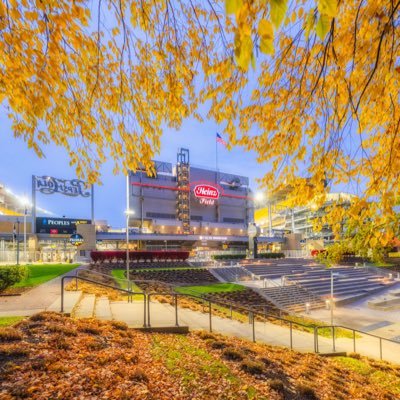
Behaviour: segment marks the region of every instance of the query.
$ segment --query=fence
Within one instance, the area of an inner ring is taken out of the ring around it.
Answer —
[[[186,311],[179,309],[179,298],[191,298],[203,305],[203,312],[206,308],[208,313],[196,313],[190,328],[197,327],[213,331],[213,321],[216,311],[222,308],[229,312],[231,321],[233,318],[233,312],[240,312],[240,316],[247,315],[250,330],[236,329],[235,333],[240,332],[242,336],[249,335],[252,341],[260,340],[272,344],[280,345],[302,351],[312,351],[316,353],[328,352],[357,351],[363,354],[382,359],[386,359],[396,362],[400,359],[400,343],[395,341],[344,326],[313,326],[286,318],[235,304],[221,301],[216,302],[211,299],[193,294],[187,294],[172,292],[136,292],[129,289],[120,288],[76,275],[64,276],[61,280],[61,312],[64,312],[64,285],[66,280],[80,280],[117,290],[128,294],[128,301],[135,295],[143,296],[143,327],[149,328],[153,325],[152,308],[156,305],[150,300],[156,296],[170,296],[173,304],[173,317],[169,318],[165,310],[160,314],[163,319],[167,318],[168,326],[179,326],[179,315]],[[352,332],[352,339],[338,337],[337,333],[339,329]],[[274,328],[275,332],[270,328],[266,329],[266,323],[273,321],[281,325],[281,328]],[[218,330],[224,333],[224,327],[230,320],[226,318],[220,321]],[[326,330],[331,330],[331,338],[326,338]],[[294,329],[295,325],[307,333]]]
[[[25,256],[23,249],[23,247],[20,243],[20,247],[18,257],[20,263],[45,262],[71,262],[75,260],[77,252],[75,249],[71,250],[37,251],[27,251]],[[17,263],[17,250],[0,250],[0,263],[15,264]]]

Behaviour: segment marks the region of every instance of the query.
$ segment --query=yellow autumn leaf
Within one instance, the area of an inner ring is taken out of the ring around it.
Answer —
[[[318,0],[318,10],[320,14],[324,14],[334,19],[337,15],[337,0]]]
[[[270,0],[270,13],[272,22],[275,26],[277,28],[280,26],[286,14],[288,7],[288,0]]]

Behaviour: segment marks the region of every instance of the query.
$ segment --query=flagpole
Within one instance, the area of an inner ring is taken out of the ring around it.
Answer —
[[[218,173],[218,145],[217,136],[215,139],[216,155],[216,170]]]

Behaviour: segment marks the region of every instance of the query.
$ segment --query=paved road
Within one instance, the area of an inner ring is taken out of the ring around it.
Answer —
[[[60,295],[60,288],[62,275],[56,278],[55,278],[24,293],[20,296],[0,296],[0,316],[29,316],[41,311],[42,311],[51,305]],[[75,274],[75,268],[64,275]]]

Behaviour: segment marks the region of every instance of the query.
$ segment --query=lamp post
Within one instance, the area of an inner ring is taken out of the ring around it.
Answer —
[[[27,213],[27,209],[28,201],[26,197],[24,197],[22,202],[24,207],[24,221],[23,219],[24,226],[23,230],[24,234],[24,261],[26,264],[27,260],[27,252],[26,254],[27,246],[27,238],[26,225]]]
[[[129,255],[129,220],[130,216],[134,214],[134,211],[130,209],[130,200],[129,193],[130,195],[129,186],[129,171],[126,177],[126,212],[125,210],[126,218],[126,274],[128,282],[130,279],[129,268],[130,264]]]
[[[18,218],[17,221],[17,234],[16,238],[17,242],[16,244],[17,244],[16,263],[18,266],[19,264],[19,242],[20,226],[20,222]]]
[[[336,275],[331,268],[331,286],[330,305],[330,312],[331,322],[331,326],[333,326],[334,318],[334,313],[333,309],[334,305],[334,296],[333,298],[334,290],[334,276],[338,276],[340,274],[336,273]]]

